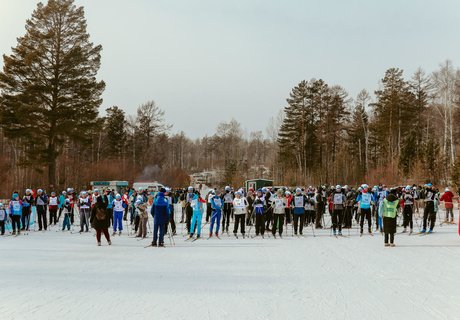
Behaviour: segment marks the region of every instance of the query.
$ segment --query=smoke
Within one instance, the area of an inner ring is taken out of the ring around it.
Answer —
[[[159,166],[157,165],[151,165],[144,167],[144,168],[141,174],[137,176],[136,181],[154,181],[158,180],[155,178],[160,174],[161,170]]]

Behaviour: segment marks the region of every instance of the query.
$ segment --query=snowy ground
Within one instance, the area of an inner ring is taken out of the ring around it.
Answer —
[[[305,238],[292,238],[290,226],[284,239],[237,239],[225,235],[220,239],[200,240],[192,243],[186,242],[181,234],[175,237],[175,247],[159,248],[144,248],[151,240],[138,241],[125,235],[113,238],[113,245],[98,247],[92,233],[80,235],[53,231],[31,233],[27,236],[0,238],[0,249],[2,253],[0,297],[1,301],[0,319],[249,319],[460,319],[460,282],[456,273],[460,268],[460,239],[455,226],[437,226],[434,234],[426,236],[397,234],[395,248],[384,248],[381,235],[359,237],[355,228],[347,239],[331,237],[329,230],[317,231],[314,238],[310,227]]]

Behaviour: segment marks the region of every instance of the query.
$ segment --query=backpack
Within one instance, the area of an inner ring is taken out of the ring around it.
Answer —
[[[96,208],[96,219],[99,220],[105,220],[106,218],[106,211],[102,208]]]

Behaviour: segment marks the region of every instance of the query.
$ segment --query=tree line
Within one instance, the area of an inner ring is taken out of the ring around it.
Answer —
[[[460,86],[460,71],[449,61],[445,61],[431,74],[419,69],[408,78],[399,67],[386,70],[373,95],[364,89],[353,99],[342,86],[328,84],[322,79],[303,80],[287,94],[286,105],[275,110],[265,132],[246,132],[234,118],[218,124],[213,135],[192,140],[182,132],[173,134],[164,117],[165,111],[152,100],[138,106],[136,115],[127,115],[121,106],[106,107],[104,115],[99,114],[105,83],[97,78],[101,60],[102,46],[91,43],[83,8],[76,6],[73,0],[50,0],[45,4],[39,3],[26,24],[26,34],[19,38],[10,55],[3,55],[4,66],[0,76],[0,176],[2,183],[1,197],[7,196],[10,190],[36,186],[58,189],[70,186],[86,188],[91,180],[157,180],[172,186],[187,186],[192,172],[213,171],[212,184],[242,185],[245,179],[257,177],[274,179],[277,185],[351,184],[384,182],[390,183],[430,181],[456,184],[460,182],[460,159],[456,152],[459,130],[455,124],[459,116]]]

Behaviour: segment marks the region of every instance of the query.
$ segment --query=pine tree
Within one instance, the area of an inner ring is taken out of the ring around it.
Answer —
[[[21,139],[27,152],[25,161],[37,167],[48,166],[48,182],[53,187],[56,182],[56,159],[61,152],[65,142],[69,140],[90,143],[89,132],[97,119],[98,109],[102,101],[101,96],[105,87],[104,81],[97,81],[96,76],[100,66],[102,46],[91,43],[87,31],[83,7],[75,7],[73,0],[50,0],[46,5],[39,3],[30,18],[26,23],[26,34],[18,39],[18,45],[12,49],[12,55],[3,55],[4,63],[3,71],[0,75],[1,103],[1,124],[7,137],[14,139]]]
[[[114,106],[106,109],[107,114],[105,120],[104,128],[107,135],[107,141],[108,147],[107,153],[109,157],[114,157],[119,158],[121,155],[127,139],[127,132],[126,127],[125,112],[117,106]]]

